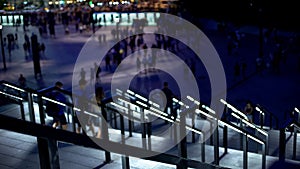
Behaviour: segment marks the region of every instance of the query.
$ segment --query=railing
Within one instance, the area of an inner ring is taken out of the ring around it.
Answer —
[[[286,157],[285,155],[286,153],[286,142],[287,144],[286,137],[286,130],[289,129],[290,129],[291,133],[293,133],[293,150],[292,159],[295,160],[296,160],[297,141],[297,134],[300,130],[300,126],[299,123],[298,123],[294,120],[296,119],[290,118],[281,126],[280,130],[279,139],[279,160],[281,161],[285,161]]]
[[[259,119],[260,127],[262,128],[267,125],[266,122],[266,121],[269,116],[269,129],[278,129],[279,125],[279,121],[277,117],[272,113],[269,111],[264,107],[258,104],[257,104],[255,108],[255,109],[259,114]],[[275,119],[275,127],[273,127],[273,122]]]
[[[28,102],[29,112],[30,117],[29,121],[35,124],[40,124],[45,125],[45,117],[43,109],[44,103],[43,105],[43,100],[46,100],[56,102],[56,103],[73,109],[76,109],[73,104],[69,103],[63,103],[52,100],[46,97],[45,93],[49,92],[54,89],[64,93],[64,94],[68,95],[72,94],[70,92],[64,91],[54,87],[51,87],[37,92],[33,90],[28,89],[24,89],[13,84],[7,83],[9,82],[2,81],[0,84],[6,88],[10,88],[16,92],[7,93],[8,89],[1,89],[1,93],[7,97],[11,97],[11,98],[19,100]],[[190,130],[199,134],[201,134],[201,131],[192,128],[192,126],[185,125],[185,112],[181,112],[180,120],[178,119],[174,120],[168,119],[168,121],[178,125],[179,124],[180,133],[185,133],[186,129]],[[107,115],[105,109],[107,104],[111,102],[111,98],[104,100],[101,106],[101,114],[97,113],[90,113],[107,120]],[[180,148],[179,158],[187,159],[186,146],[186,140],[184,139],[180,143],[179,150]],[[108,134],[108,126],[104,126],[102,123],[102,138],[109,141]],[[39,119],[35,119],[34,102],[38,103],[39,109]],[[109,152],[106,152],[106,161],[108,162],[111,160]],[[19,92],[25,93],[26,99],[19,97]],[[42,144],[46,141],[38,137],[38,144]],[[128,156],[124,156],[124,163],[129,164]],[[183,160],[187,165],[185,166],[195,166],[195,164],[189,164],[188,160]],[[160,117],[164,117],[158,113],[153,111],[152,114]],[[218,166],[209,165],[208,169],[209,168],[218,168]],[[121,134],[124,135],[124,127],[121,127]],[[46,161],[41,161],[41,165],[45,165]],[[53,149],[55,150],[50,151],[57,151],[57,147]],[[73,125],[73,132],[75,131],[75,127]],[[198,167],[205,166],[198,164]],[[71,113],[73,118],[74,113],[75,112]],[[125,120],[121,119],[121,123]],[[146,134],[142,134],[144,138]],[[26,121],[25,117],[22,119]],[[204,153],[202,157],[205,157]],[[119,116],[122,117],[123,114]],[[52,144],[55,145],[57,144]],[[184,168],[186,167],[181,167]]]
[[[292,110],[291,114],[292,118],[293,118],[298,122],[296,123],[300,123],[300,110],[296,107]]]
[[[190,105],[174,98],[174,105],[177,112],[177,117],[174,119],[170,118],[167,114],[159,109],[155,103],[150,101],[144,97],[129,90],[124,92],[119,90],[116,95],[110,98],[104,99],[101,106],[101,112],[86,112],[101,119],[115,123],[115,128],[117,124],[116,120],[119,120],[122,139],[122,143],[125,147],[124,141],[125,137],[124,117],[128,118],[129,137],[132,137],[134,122],[139,120],[142,127],[141,134],[144,141],[148,133],[148,139],[150,139],[152,131],[150,115],[167,121],[177,127],[174,127],[174,138],[178,138],[175,135],[179,130],[179,134],[186,133],[186,129],[191,132],[194,139],[195,134],[200,134],[202,139],[201,150],[201,162],[205,162],[205,132],[195,126],[195,120],[201,116],[206,118],[211,125],[211,128],[216,127],[213,131],[212,139],[214,148],[214,165],[219,165],[220,158],[219,153],[219,129],[223,129],[223,143],[225,154],[228,152],[228,128],[229,128],[241,134],[241,142],[243,153],[243,164],[244,168],[248,168],[248,141],[252,140],[262,145],[262,168],[266,168],[267,140],[269,139],[263,139],[258,136],[257,133],[254,134],[245,129],[243,125],[238,126],[235,124],[230,122],[225,119],[221,119],[217,116],[216,112],[204,104],[188,96],[186,97],[194,104]],[[71,98],[71,103],[58,103],[71,109],[71,111],[66,113],[73,118],[76,108],[72,103],[72,93],[53,87],[38,91],[23,88],[7,82],[2,81],[0,87],[0,94],[13,100],[22,107],[20,102],[27,102],[29,111],[30,121],[36,124],[46,124],[43,120],[45,117],[43,109],[45,100],[51,100],[45,94],[53,90],[58,90]],[[178,145],[178,158],[187,159],[187,141],[185,136],[181,136],[182,139]],[[233,116],[245,125],[254,129],[264,135],[265,131],[251,124],[240,114],[235,111]],[[101,131],[103,136],[98,139],[104,139],[108,141],[113,142],[109,137],[108,132],[108,126],[103,125],[105,123],[102,123]],[[34,110],[34,103],[38,103],[39,109],[39,115],[40,119],[35,119]],[[147,150],[146,142],[142,144],[145,151],[151,151],[151,145],[149,145]],[[111,160],[110,153],[106,151],[106,161],[109,162]],[[186,124],[186,119],[192,117],[192,125]],[[293,158],[296,158],[296,141],[294,141],[294,150]],[[282,152],[285,152],[285,148],[281,148],[280,159],[284,157]],[[124,163],[129,164],[128,156],[124,156]],[[108,111],[112,111],[114,115],[110,118],[107,117],[109,116]],[[76,130],[73,122],[72,133]],[[25,115],[22,115],[22,119],[25,120]],[[293,123],[293,128],[297,125]]]
[[[243,126],[235,126],[237,125],[231,123],[225,119],[221,119],[217,116],[216,112],[204,104],[199,101],[198,101],[190,96],[187,96],[188,99],[198,106],[199,107],[195,109],[195,113],[200,114],[204,116],[208,119],[213,120],[216,127],[214,130],[213,136],[214,154],[214,164],[219,165],[219,131],[219,126],[224,129],[223,130],[223,139],[224,153],[225,155],[228,151],[228,128],[230,128],[239,133],[242,135],[241,140],[242,144],[243,156],[243,168],[246,169],[248,168],[248,143],[249,139],[251,139],[257,143],[261,144],[262,146],[262,168],[265,169],[266,167],[266,160],[267,148],[268,136],[266,132],[262,130],[258,129],[253,125],[241,117],[237,116],[241,121],[254,128],[258,131],[266,136],[265,140],[260,138],[257,136],[253,134],[246,130],[245,130]],[[225,103],[225,100],[222,100],[223,103]]]
[[[268,137],[269,137],[267,132],[263,129],[258,127],[252,123],[249,122],[247,116],[240,111],[236,108],[224,100],[222,99],[220,100],[225,106],[226,112],[224,120],[229,122],[231,120],[228,120],[228,115],[230,115],[237,119],[239,122],[239,127],[242,128],[252,128],[254,131],[255,132],[254,135],[258,137],[261,136],[263,136],[266,143],[266,150],[268,153]],[[240,140],[241,146],[243,141],[243,140],[241,135]],[[229,109],[232,111],[230,114],[228,109]]]

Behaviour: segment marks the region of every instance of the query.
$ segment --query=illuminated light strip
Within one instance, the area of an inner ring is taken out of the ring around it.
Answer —
[[[5,86],[18,90],[22,92],[24,92],[26,91],[18,87],[13,86],[9,84],[4,83]]]
[[[205,115],[205,116],[215,120],[218,120],[216,118],[198,109],[197,109],[194,111],[198,114],[202,114]]]
[[[127,93],[124,94],[125,98],[131,99],[129,98],[134,99],[135,99],[135,98]]]
[[[200,102],[195,100],[194,102],[196,105],[200,105]]]
[[[232,117],[233,116],[238,119],[241,119],[239,116],[234,113],[232,113]]]
[[[226,105],[227,105],[227,102],[225,100],[221,99],[220,98],[220,102]]]
[[[261,114],[264,115],[264,113],[259,107],[255,107],[256,111],[257,111]]]
[[[42,96],[42,99],[52,102],[58,104],[62,106],[68,106],[66,104],[56,101],[57,100],[50,99],[46,97]]]
[[[0,93],[5,95],[19,100],[23,100],[23,98],[19,97],[9,94],[5,93],[0,91]]]
[[[136,97],[146,102],[149,100],[145,98],[140,95],[136,94],[135,95]]]
[[[188,95],[187,98],[188,99],[193,102],[195,101],[195,99]]]
[[[73,109],[76,111],[81,111],[81,109],[74,107]]]
[[[149,106],[139,101],[136,101],[136,103],[142,106],[147,107]]]
[[[200,105],[200,102],[190,96],[187,96],[187,98],[191,101],[195,103],[193,104]]]
[[[122,95],[123,91],[119,89],[118,89],[116,89],[117,93],[121,93]]]
[[[156,112],[165,116],[168,116],[168,114],[162,111],[156,109],[152,107],[150,107],[150,109]]]
[[[248,135],[246,136],[253,140],[259,143],[264,145],[265,143],[262,141],[250,135]]]
[[[86,111],[84,111],[84,113],[94,117],[100,117],[96,115]]]
[[[158,108],[160,108],[160,105],[156,103],[152,102],[152,105]]]
[[[189,106],[187,105],[185,105],[186,109],[189,109]]]
[[[124,102],[128,104],[133,105],[132,103],[123,99],[119,98],[118,99],[119,101]]]
[[[267,132],[264,131],[258,128],[257,127],[246,120],[245,119],[241,119],[243,123],[244,122],[246,125],[250,126],[250,127],[255,129],[262,134],[266,136],[268,136]],[[234,113],[232,113],[233,116],[239,119],[240,119],[240,117]]]
[[[246,115],[242,113],[237,109],[228,103],[224,100],[222,99],[220,99],[220,103],[221,102],[227,106],[229,108],[236,113],[237,113],[242,116],[245,118],[243,119],[248,119]]]
[[[38,95],[34,93],[34,94],[31,95],[37,97]]]
[[[192,128],[188,126],[186,126],[186,129],[201,135],[203,135],[203,133],[202,132]]]
[[[252,128],[256,129],[256,126],[252,124],[246,120],[242,119],[242,123],[243,121],[244,123]]]
[[[180,101],[177,102],[182,106],[184,106],[184,103]]]
[[[180,118],[177,118],[176,121],[179,122],[180,122]]]
[[[248,117],[243,113],[236,109],[234,110],[236,110],[235,113],[237,113],[243,117],[245,117],[243,118],[248,120]]]
[[[173,101],[177,103],[179,102],[176,98],[172,98],[172,102]]]
[[[110,103],[110,104],[117,107],[126,111],[127,109],[128,108],[124,108],[123,106],[120,106],[120,105],[113,102]]]
[[[133,91],[129,90],[127,90],[127,94],[128,93],[132,95],[136,95],[135,94]]]
[[[218,122],[224,125],[225,125],[231,129],[235,130],[237,132],[245,135],[245,133],[244,133],[240,130],[234,127],[219,120],[218,121]]]
[[[158,108],[160,107],[158,104],[150,100],[149,101],[148,103]]]
[[[258,128],[255,129],[260,132],[262,134],[266,136],[268,136],[268,133],[265,131]]]
[[[216,112],[212,109],[209,107],[205,105],[202,105],[202,109],[203,108],[210,112],[211,113],[216,114]]]
[[[158,114],[154,113],[150,111],[149,112],[149,113],[161,118],[162,119],[170,122],[173,123],[173,121],[165,117]]]
[[[298,113],[300,113],[299,109],[296,107],[293,109]]]

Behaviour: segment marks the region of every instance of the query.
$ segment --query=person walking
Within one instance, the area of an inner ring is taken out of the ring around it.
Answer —
[[[39,45],[37,37],[38,36],[34,33],[32,33],[31,39],[32,55],[33,62],[34,66],[34,73],[36,80],[37,78],[37,76],[42,77],[40,62]]]
[[[163,86],[162,90],[165,95],[166,98],[165,102],[164,106],[165,104],[164,112],[168,114],[168,109],[170,110],[170,114],[169,115],[171,119],[175,121],[177,116],[175,111],[173,109],[173,104],[172,106],[173,101],[172,100],[174,96],[173,92],[171,92],[173,91],[169,89],[169,85],[168,82],[164,82],[163,85]]]
[[[64,113],[65,111],[65,107],[59,104],[55,103],[57,107],[58,107],[57,112],[53,112],[53,122],[52,127],[54,128],[61,127],[61,129],[66,130],[67,130],[67,124],[66,117]],[[59,81],[58,80],[55,84],[55,86],[56,90],[53,91],[48,94],[48,97],[52,98],[61,103],[66,103],[66,98],[59,90],[63,88],[63,83]],[[51,106],[52,108],[54,107],[52,106]],[[54,110],[53,108],[52,110]]]
[[[76,93],[75,98],[75,104],[79,109],[75,114],[74,121],[77,126],[76,133],[79,133],[86,134],[85,126],[89,124],[88,123],[89,115],[88,115],[84,112],[87,111],[88,107],[88,93],[86,87],[86,85],[87,83],[85,79],[80,79],[79,82],[79,89]]]
[[[26,87],[26,78],[22,75],[24,74],[20,74],[19,79],[18,77],[18,82],[21,87]]]

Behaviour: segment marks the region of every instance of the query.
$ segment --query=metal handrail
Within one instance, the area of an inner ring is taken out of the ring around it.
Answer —
[[[294,137],[293,140],[293,152],[292,159],[294,160],[296,159],[297,141],[297,134],[300,130],[300,125],[294,118],[290,118],[285,121],[285,123],[280,127],[279,142],[279,160],[281,161],[285,161],[286,145],[286,135],[285,133],[287,128],[294,129],[290,131],[293,132]]]
[[[270,115],[269,116],[269,120],[270,124],[269,125],[271,126],[269,126],[271,130],[273,127],[273,119],[275,119],[276,125],[276,129],[278,129],[279,125],[279,121],[278,117],[273,114],[272,112],[268,111],[265,107],[258,104],[257,104],[255,108],[256,111],[260,113],[260,125],[262,129],[263,127],[266,114]]]
[[[222,99],[221,98],[221,102],[227,107],[225,108],[230,108],[233,112],[230,113],[230,115],[232,115],[240,121],[240,126],[241,128],[243,123],[244,124],[254,129],[257,134],[260,133],[265,136],[265,140],[268,140],[268,134],[264,129],[260,128],[253,124],[248,121],[247,116],[245,119],[245,115],[233,106],[228,103]]]
[[[247,168],[248,162],[248,154],[247,156],[248,148],[248,140],[249,138],[258,143],[262,145],[262,168],[264,169],[266,168],[266,164],[267,144],[267,140],[268,139],[264,140],[254,135],[248,131],[241,127],[237,126],[236,125],[218,118],[217,116],[209,111],[204,112],[201,110],[197,110],[203,115],[204,115],[209,118],[214,119],[217,123],[218,124],[217,126],[220,124],[224,124],[223,125],[224,132],[226,127],[226,133],[227,131],[227,127],[228,127],[239,133],[243,135],[242,139],[244,156],[243,157],[243,164],[244,162],[243,168]],[[217,153],[219,152],[219,148],[218,141],[215,141],[215,144],[217,144],[217,146],[215,145],[216,151],[215,149],[215,153],[219,154]],[[217,160],[217,165],[219,160],[218,158],[218,154],[217,156],[215,154],[215,163]],[[218,137],[218,127],[216,128],[215,132]],[[225,152],[226,153],[227,151],[227,145],[226,143]],[[227,132],[226,134],[226,139],[227,137]],[[227,139],[226,142],[227,144]]]
[[[227,126],[227,127],[235,129],[242,132],[242,133],[245,137],[244,136],[244,140],[250,139],[249,138],[254,140],[255,141],[264,145],[266,144],[264,140],[262,140],[256,136],[253,136],[252,134],[245,130],[236,126],[234,126],[231,124],[230,124],[218,119],[215,115],[216,114],[211,114],[213,115],[209,118],[214,117],[217,122],[217,124],[222,124]],[[198,133],[198,134],[202,132],[201,130],[198,130],[192,126],[187,125],[184,123],[182,123],[182,119],[184,115],[182,115],[180,119],[177,119],[173,121],[173,123],[178,124],[180,125],[178,126],[182,126],[180,123],[184,124],[183,128],[188,129],[193,132],[197,131]],[[246,156],[248,150],[247,149],[247,141],[244,141],[244,143],[246,148],[244,148],[244,167],[247,165],[245,165],[247,162],[247,154]],[[29,95],[35,95],[41,98],[45,98],[47,97],[39,93],[34,93],[34,91]],[[181,112],[184,114],[189,111],[194,109],[196,107],[191,107],[187,109],[186,108],[186,112]],[[109,98],[105,100],[106,103],[110,103],[112,98]],[[74,105],[72,104],[65,104],[66,106],[70,106],[74,109]],[[263,161],[265,157],[265,151],[264,150],[263,153]],[[27,100],[33,103],[35,101],[32,99]],[[265,160],[262,165],[263,165],[263,169],[265,165]],[[153,113],[157,114],[159,113],[155,113],[153,110]],[[99,115],[97,112],[96,115]],[[262,147],[265,149],[265,146]],[[47,91],[45,90],[44,90],[42,91]],[[197,105],[196,105],[194,106],[199,106]],[[209,112],[207,113],[212,113],[210,112]],[[62,102],[61,104],[63,104]],[[104,106],[103,104],[102,106]],[[218,165],[218,162],[217,163]]]

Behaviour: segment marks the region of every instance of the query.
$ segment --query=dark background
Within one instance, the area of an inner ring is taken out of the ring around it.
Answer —
[[[204,1],[186,0],[182,0],[182,8],[189,12],[192,16],[199,17],[211,18],[219,20],[228,21],[234,22],[238,24],[250,24],[257,25],[262,24],[263,27],[275,27],[280,29],[284,29],[290,31],[296,31],[300,30],[299,22],[300,20],[300,12],[298,2],[294,0],[279,0],[275,1],[267,0],[214,0]]]

